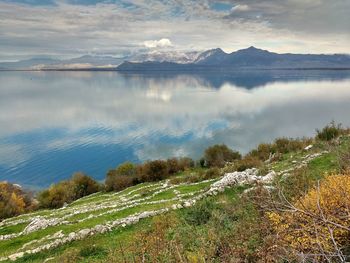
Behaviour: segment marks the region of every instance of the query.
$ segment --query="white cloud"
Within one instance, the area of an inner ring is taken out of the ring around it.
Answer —
[[[170,48],[177,50],[201,50],[220,47],[229,52],[252,45],[276,52],[309,53],[349,53],[350,41],[349,27],[350,19],[349,15],[350,1],[346,0],[286,0],[278,4],[273,0],[205,0],[201,1],[187,0],[182,1],[174,0],[163,1],[127,0],[134,8],[126,8],[110,1],[93,5],[71,4],[67,1],[57,1],[55,5],[35,6],[0,0],[0,60],[22,59],[38,55],[48,55],[72,57],[88,53],[93,50],[97,53],[109,55],[121,55],[137,52],[141,49]],[[223,2],[232,4],[233,8],[229,14],[211,9],[211,2]]]
[[[250,9],[251,8],[247,5],[239,5],[241,4],[237,5],[233,7],[232,7],[231,11],[234,12],[240,12],[249,11]]]
[[[144,41],[144,46],[148,48],[157,48],[172,47],[173,45],[171,41],[167,38],[163,38],[159,40],[152,40]]]

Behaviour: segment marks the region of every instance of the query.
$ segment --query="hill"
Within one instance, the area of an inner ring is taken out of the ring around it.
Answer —
[[[299,54],[279,54],[260,49],[253,47],[249,47],[249,48],[236,51],[228,54],[220,49],[215,49],[206,51],[198,55],[197,59],[190,63],[185,64],[171,63],[148,62],[135,63],[125,62],[117,67],[117,70],[122,71],[199,71],[230,71],[240,69],[350,69],[350,55],[321,55]]]
[[[316,140],[297,141],[282,139],[270,146],[262,144],[251,156],[267,155],[269,147],[275,147],[275,153],[257,169],[244,169],[252,166],[248,156],[237,164],[227,165],[221,169],[221,176],[208,179],[201,177],[202,169],[193,168],[164,181],[136,185],[119,192],[100,192],[80,199],[60,209],[39,211],[4,220],[0,224],[0,261],[16,260],[16,262],[85,262],[88,258],[89,262],[139,262],[140,257],[145,257],[144,262],[166,261],[177,262],[200,262],[208,257],[214,259],[207,262],[215,262],[214,257],[221,262],[227,262],[225,258],[234,256],[242,261],[261,257],[261,253],[271,253],[270,257],[276,257],[280,252],[266,248],[268,242],[267,237],[273,238],[271,226],[260,209],[268,204],[268,197],[278,189],[284,189],[284,197],[292,200],[312,187],[320,180],[327,180],[329,173],[339,173],[345,163],[338,158],[342,153],[347,153],[350,148],[350,137],[345,134],[334,140],[324,141],[335,137],[327,137],[332,132],[326,132]]]
[[[343,54],[326,55],[308,54],[280,54],[252,47],[230,53],[226,53],[220,48],[213,49],[202,52],[196,51],[183,52],[179,51],[167,51],[157,52],[155,51],[125,55],[120,57],[97,55],[86,55],[75,58],[62,60],[47,58],[35,58],[13,62],[0,62],[0,70],[107,70],[130,71],[171,71],[188,72],[211,71],[215,72],[226,71],[235,71],[238,69],[350,69],[350,56]]]

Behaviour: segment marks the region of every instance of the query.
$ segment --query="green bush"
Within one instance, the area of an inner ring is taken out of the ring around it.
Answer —
[[[261,161],[265,161],[269,159],[273,156],[275,161],[281,154],[303,150],[306,146],[312,143],[312,139],[306,138],[299,139],[285,138],[277,138],[274,142],[270,144],[266,143],[259,144],[257,148],[248,153],[247,156],[249,156],[260,159]]]
[[[341,124],[336,125],[335,122],[331,122],[331,123],[327,125],[321,130],[316,130],[317,135],[316,138],[323,141],[330,141],[336,138],[340,135],[342,130],[341,125]]]
[[[211,167],[224,167],[227,162],[231,162],[238,159],[241,159],[241,155],[239,152],[231,150],[231,149],[226,146],[227,145],[221,144],[223,145],[215,145],[210,147],[205,150],[204,157],[206,166]]]
[[[217,206],[214,201],[210,197],[199,202],[194,206],[188,209],[184,210],[184,219],[188,224],[196,226],[206,224],[210,219],[214,210]]]
[[[136,170],[136,166],[133,163],[129,162],[125,162],[121,164],[116,168],[116,173],[117,175],[121,175],[130,176],[135,175]]]
[[[83,247],[79,252],[79,256],[84,258],[95,257],[101,255],[106,255],[107,253],[106,249],[105,249],[102,247],[97,246],[93,245],[88,245],[90,246]]]
[[[194,161],[189,158],[172,158],[167,160],[155,160],[146,162],[143,164],[135,165],[129,162],[124,163],[120,165],[115,169],[108,171],[105,181],[105,187],[106,191],[119,191],[136,184],[144,182],[148,182],[159,181],[164,179],[179,172],[185,171],[187,169],[194,167]]]
[[[101,187],[95,180],[88,176],[84,174],[79,172],[74,174],[71,179],[54,184],[47,189],[39,193],[37,197],[39,204],[40,208],[58,208],[62,207],[65,203],[69,203],[82,197],[100,191]]]

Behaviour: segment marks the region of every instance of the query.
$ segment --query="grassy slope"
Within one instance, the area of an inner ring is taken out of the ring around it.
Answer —
[[[111,251],[118,249],[122,243],[124,247],[135,242],[134,236],[141,231],[150,227],[152,219],[147,218],[134,225],[116,229],[109,233],[92,236],[81,241],[75,241],[52,250],[43,252],[33,255],[28,255],[15,262],[41,262],[45,259],[52,258],[49,262],[57,262],[60,257],[72,254],[80,256],[73,261],[80,262],[91,262],[110,262]],[[13,253],[24,244],[34,239],[38,239],[61,230],[65,233],[95,225],[106,221],[123,217],[137,212],[167,207],[174,203],[174,201],[169,201],[164,203],[148,205],[141,204],[138,206],[84,221],[80,223],[74,223],[74,220],[83,218],[92,213],[81,214],[70,218],[71,224],[52,227],[29,234],[28,235],[5,241],[0,241],[0,256],[7,255]],[[277,171],[285,170],[295,165],[295,161],[300,162],[304,156],[308,154],[325,150],[331,151],[311,161],[303,171],[303,176],[311,180],[315,180],[319,179],[327,173],[335,172],[338,167],[336,156],[336,152],[345,145],[349,145],[349,137],[344,137],[340,146],[328,148],[323,144],[318,144],[309,152],[298,152],[286,154],[281,160],[272,164],[271,168]],[[144,197],[151,196],[162,183],[149,183],[132,187],[118,193],[98,193],[91,196],[80,199],[70,205],[69,208],[77,208],[87,206],[93,206],[99,204],[114,204],[120,202],[120,197],[131,197],[130,201],[141,197],[135,194],[139,194]],[[177,186],[176,188],[164,191],[152,197],[146,201],[167,200],[176,197],[173,190],[175,189],[183,193],[193,193],[207,189],[211,182],[207,183],[198,184],[187,186]],[[224,192],[217,196],[212,200],[228,202],[240,202],[241,194],[244,188],[240,187],[235,187]],[[26,226],[26,222],[15,226],[0,227],[0,234],[6,234],[18,232]],[[41,211],[34,214],[41,215],[61,216],[65,215],[65,210],[58,210],[54,211]],[[254,211],[243,212],[240,220],[247,220],[254,217]],[[294,180],[285,179],[282,183],[288,187],[293,187]],[[181,217],[185,210],[176,210],[174,216]],[[98,249],[85,253],[86,249],[95,245]],[[11,220],[30,218],[32,215],[24,215]],[[101,209],[101,211],[92,211],[94,215],[109,209]],[[259,241],[252,239],[252,246]]]

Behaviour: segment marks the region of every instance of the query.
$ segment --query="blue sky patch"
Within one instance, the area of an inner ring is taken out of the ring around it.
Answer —
[[[232,6],[231,4],[216,2],[215,3],[211,5],[211,7],[213,10],[220,11],[224,12],[229,11],[231,10]]]

